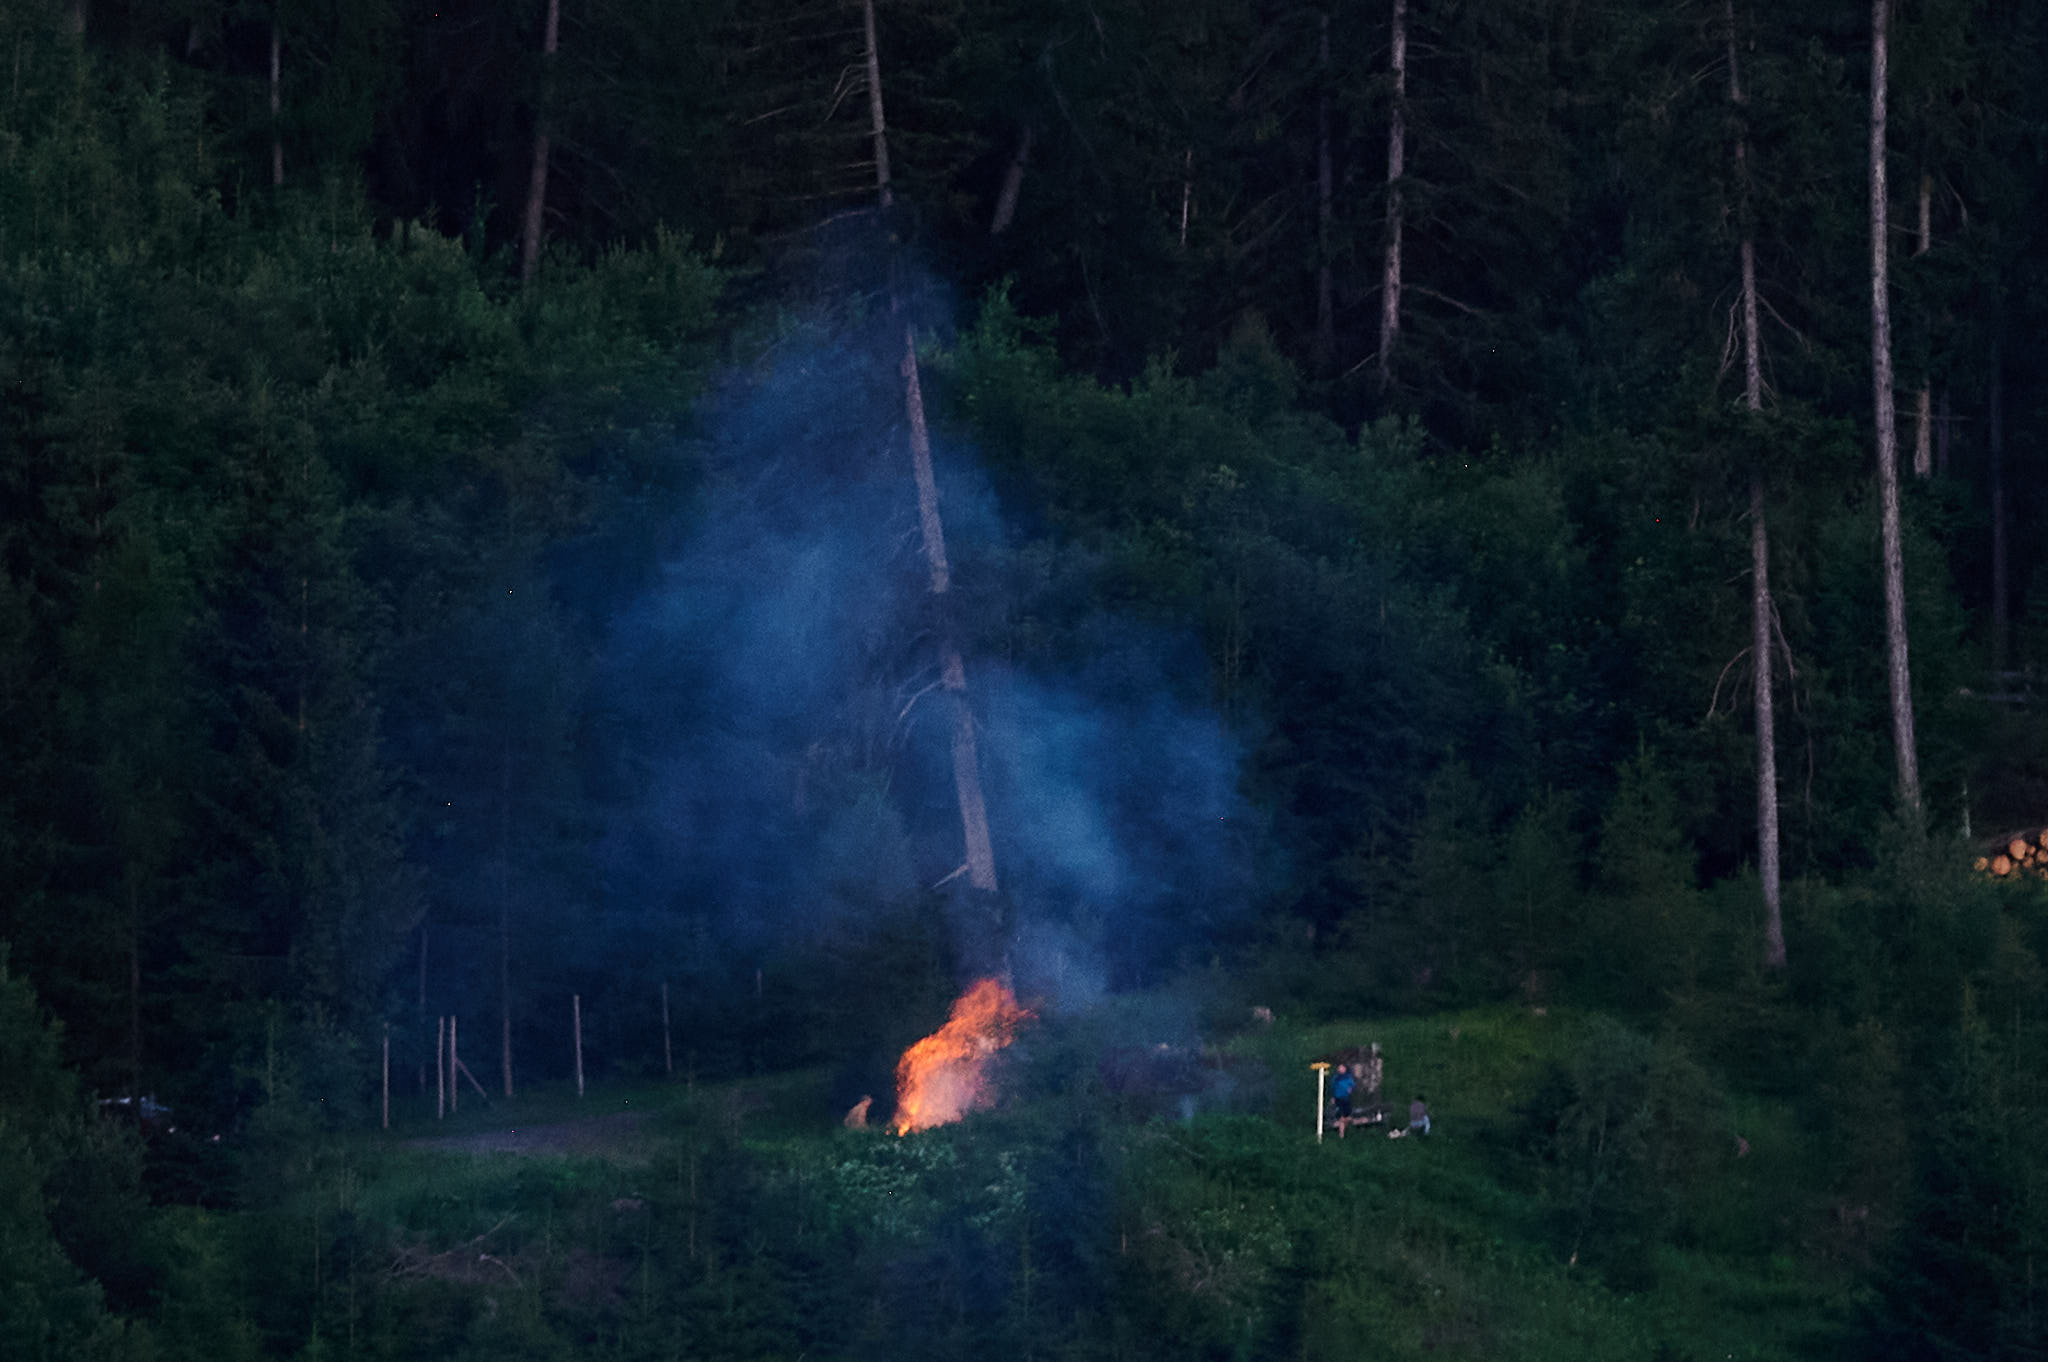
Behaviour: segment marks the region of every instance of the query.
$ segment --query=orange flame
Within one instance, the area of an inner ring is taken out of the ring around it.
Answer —
[[[994,1053],[1010,1044],[1020,1026],[1036,1014],[1022,1007],[1008,988],[994,978],[978,980],[953,1005],[949,1019],[940,1030],[914,1044],[901,1056],[897,1068],[897,1109],[893,1124],[897,1135],[958,1121],[969,1111],[991,1107],[995,1098],[986,1070]]]

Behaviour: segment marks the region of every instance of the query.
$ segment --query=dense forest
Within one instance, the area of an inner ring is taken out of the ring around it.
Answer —
[[[1179,0],[266,0],[0,0],[0,1355],[11,1357],[1352,1356],[1395,1297],[1462,1301],[1386,1355],[1548,1356],[1514,1329],[1589,1275],[1607,1309],[1715,1263],[1812,1312],[1774,1355],[2036,1359],[2047,1353],[2048,896],[2017,839],[2048,849],[2048,382],[2048,11],[2027,0]],[[387,1081],[400,1126],[431,1120],[449,1018],[461,1024],[464,1096],[511,1110],[584,1081],[686,1090],[663,1194],[564,1164],[380,1216],[361,1191]],[[1373,1181],[1334,1211],[1302,1190],[1302,1065],[1372,1026],[1469,1086],[1470,1168],[1431,1139],[1442,1205]],[[980,974],[1010,978],[1041,1020],[1007,1106],[974,1131],[848,1144],[837,1113],[888,1086],[895,1058]],[[471,1211],[502,1191],[527,1247],[447,1268]],[[1399,1271],[1339,1228],[1373,1197],[1406,1209]],[[1701,1339],[1619,1327],[1560,1355],[1690,1357]],[[778,1094],[759,1120],[799,1150],[746,1143],[744,1091]],[[1190,1072],[1131,1074],[1153,1043]]]

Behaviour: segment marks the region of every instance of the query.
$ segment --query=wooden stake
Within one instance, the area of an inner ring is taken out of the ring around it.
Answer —
[[[436,1076],[437,1120],[445,1118],[447,1107],[446,1043],[447,1021],[446,1016],[437,1016],[437,1029],[435,1070]]]
[[[416,1022],[423,1034],[426,999],[427,957],[427,921],[423,918],[420,925],[420,952],[418,966],[416,1010]],[[422,1061],[417,1070],[417,1087],[420,1094],[424,1095],[425,1066]]]
[[[388,1130],[390,1125],[390,1045],[389,1022],[383,1025],[382,1049],[382,1129]]]
[[[1324,1095],[1326,1074],[1330,1067],[1329,1062],[1316,1062],[1311,1065],[1317,1075],[1316,1124],[1316,1134],[1318,1142],[1322,1142],[1324,1135],[1324,1122],[1325,1102]]]
[[[665,1074],[672,1079],[673,1072],[668,985],[664,982],[660,986]]]
[[[574,1043],[575,1071],[578,1098],[582,1098],[585,1090],[581,1036],[580,1009],[580,995],[572,995],[572,1024]]]

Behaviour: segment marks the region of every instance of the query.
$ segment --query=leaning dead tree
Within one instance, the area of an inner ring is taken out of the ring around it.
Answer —
[[[947,879],[964,874],[972,889],[993,898],[998,888],[986,806],[980,781],[977,742],[963,660],[947,609],[951,578],[922,394],[913,325],[905,321],[900,365],[923,550],[938,621],[940,681],[950,708],[952,763],[964,842],[964,864]],[[878,202],[884,213],[892,206],[887,134],[873,0],[862,0],[868,94]]]

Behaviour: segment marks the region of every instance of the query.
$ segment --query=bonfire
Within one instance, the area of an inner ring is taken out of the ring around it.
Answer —
[[[1021,1006],[1007,986],[990,977],[974,983],[953,1005],[948,1021],[936,1032],[912,1045],[897,1064],[897,1106],[893,1129],[900,1135],[958,1121],[969,1111],[992,1107],[996,1096],[990,1070],[994,1055],[1012,1042],[1019,1028],[1036,1014]]]

